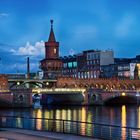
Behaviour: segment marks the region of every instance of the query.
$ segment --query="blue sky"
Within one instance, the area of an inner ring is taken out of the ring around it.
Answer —
[[[54,30],[56,38],[60,43],[60,56],[68,55],[72,52],[73,53],[78,53],[84,50],[91,49],[101,49],[105,50],[109,49],[113,49],[115,53],[115,57],[134,57],[140,53],[140,9],[140,0],[0,0],[0,51],[1,61],[0,63],[1,67],[0,72],[5,73],[16,73],[17,71],[22,72],[26,72],[26,57],[29,56],[31,57],[31,70],[34,71],[38,68],[38,61],[44,58],[44,50],[43,41],[47,41],[50,30],[50,19],[54,19]]]

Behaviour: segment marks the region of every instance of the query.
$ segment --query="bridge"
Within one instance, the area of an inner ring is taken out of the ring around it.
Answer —
[[[83,88],[90,89],[88,88],[99,89],[103,89],[107,91],[114,90],[139,90],[140,88],[140,80],[120,79],[85,79],[66,78],[61,78],[63,77],[56,79],[8,79],[9,87],[10,89],[19,87],[28,88],[33,88],[37,87],[44,88],[48,87],[49,88],[53,87],[68,88]]]
[[[88,104],[93,105],[97,104],[100,105],[106,104],[104,105],[113,104],[140,104],[140,92],[137,90],[115,90],[109,91],[101,90],[97,90],[89,89],[88,92]]]
[[[13,78],[15,79],[8,79],[9,87],[9,89],[13,89],[22,88],[26,89],[27,88],[33,88],[38,87],[43,88],[48,87],[52,87],[56,86],[56,84],[57,80],[53,79],[23,79],[17,78],[19,79]]]
[[[76,87],[81,88],[79,87],[84,87],[88,89],[90,88],[97,89],[103,89],[107,91],[118,90],[139,90],[140,88],[140,80],[136,80],[124,79],[100,79],[102,78],[96,79],[83,79],[67,78],[59,78],[57,81],[57,87]]]
[[[47,89],[49,88],[42,89],[36,88],[34,89],[19,89],[8,91],[1,93],[0,94],[0,103],[4,103],[8,105],[8,106],[25,107],[29,107],[33,105],[35,100],[40,100],[38,101],[42,103],[42,105],[52,104],[61,105],[59,104],[67,105],[65,104],[72,105],[72,104],[79,105],[95,105],[114,104],[140,104],[140,92],[136,90],[114,90],[110,91],[91,89],[79,89],[63,88]]]
[[[59,99],[59,104],[63,103],[62,99],[70,99],[68,100],[72,102],[71,103],[75,100],[79,99],[79,104],[85,104],[89,105],[100,104],[119,103],[123,104],[128,103],[132,103],[138,104],[140,99],[139,93],[140,91],[140,80],[132,80],[126,79],[128,80],[112,79],[81,79],[67,78],[63,78],[61,77],[56,80],[50,79],[8,79],[10,94],[4,95],[0,94],[0,100],[3,95],[2,100],[10,95],[13,96],[8,98],[12,100],[10,101],[16,100],[21,104],[23,105],[22,101],[30,100],[30,104],[34,103],[32,101],[35,95],[39,96],[45,103],[50,103]],[[79,89],[85,89],[85,93],[76,91]],[[62,89],[66,92],[59,91],[56,91],[57,89],[58,88]],[[73,92],[72,89],[76,89]],[[68,92],[68,88],[69,90],[71,92]],[[27,98],[25,99],[22,98]],[[30,98],[29,100],[27,99]]]

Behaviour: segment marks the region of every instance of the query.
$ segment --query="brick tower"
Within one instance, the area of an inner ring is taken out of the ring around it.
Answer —
[[[60,58],[59,57],[59,42],[56,41],[53,29],[53,20],[50,20],[51,24],[51,28],[49,37],[47,42],[45,42],[45,59],[41,60],[40,63],[40,68],[43,70],[44,74],[44,78],[52,79],[56,79],[59,76],[61,76],[62,62]]]

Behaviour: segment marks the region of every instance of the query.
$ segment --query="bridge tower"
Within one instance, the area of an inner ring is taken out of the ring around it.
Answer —
[[[41,60],[40,63],[40,68],[43,70],[44,74],[44,78],[52,79],[56,79],[59,76],[61,76],[62,62],[60,58],[59,57],[59,42],[56,41],[53,29],[53,20],[50,20],[51,24],[51,28],[49,37],[47,42],[45,42],[45,59]]]

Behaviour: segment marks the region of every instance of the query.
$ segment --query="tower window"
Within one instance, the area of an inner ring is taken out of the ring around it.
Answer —
[[[56,48],[54,48],[54,54],[56,54]]]

